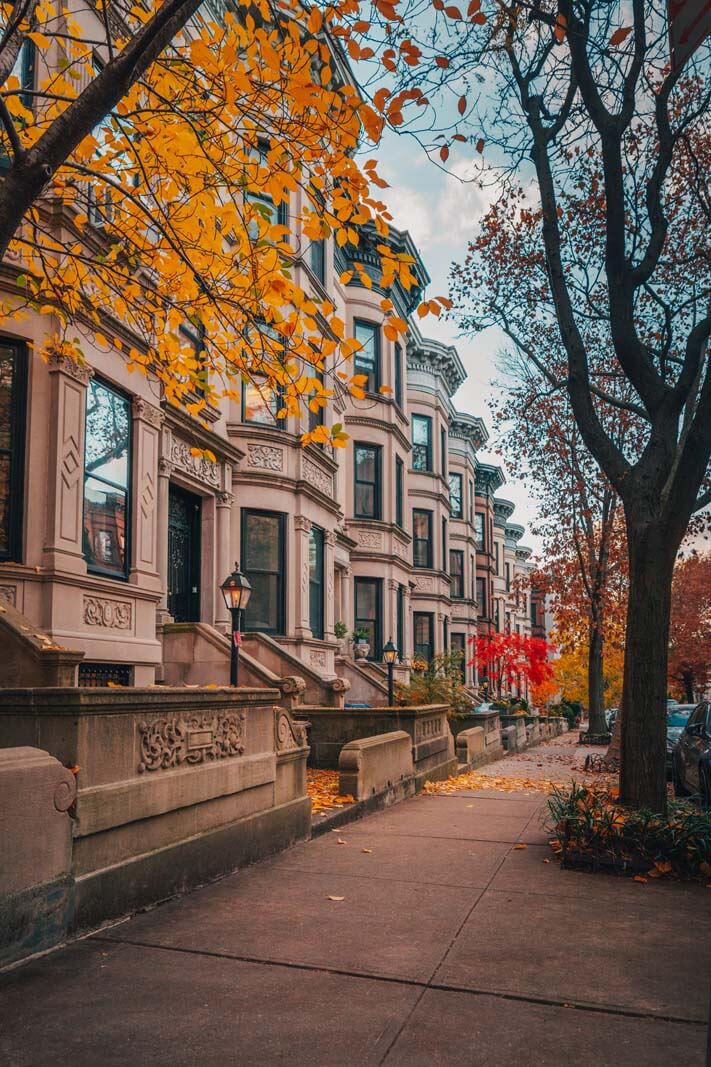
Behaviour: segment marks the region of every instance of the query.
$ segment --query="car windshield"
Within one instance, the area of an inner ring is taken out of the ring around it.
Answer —
[[[667,716],[667,727],[685,727],[691,714],[695,706],[684,707],[680,706],[669,712]]]

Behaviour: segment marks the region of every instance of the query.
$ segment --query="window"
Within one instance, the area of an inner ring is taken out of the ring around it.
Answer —
[[[85,432],[83,549],[89,571],[113,577],[126,577],[129,569],[129,505],[131,416],[129,399],[97,379],[93,379],[88,387]]]
[[[22,526],[24,495],[24,458],[27,356],[25,344],[2,340],[0,344],[0,559],[20,561],[22,554]]]
[[[307,424],[309,432],[313,432],[318,427],[324,424],[324,407],[320,406],[315,411],[308,405],[308,420]],[[314,368],[310,368],[309,373],[320,382],[323,387],[324,382],[324,376],[322,372],[318,371]],[[311,399],[316,398],[312,395]],[[321,444],[319,447],[323,447]]]
[[[405,639],[405,587],[400,583],[397,588],[396,599],[396,621],[397,643],[399,657],[402,662],[404,657]]]
[[[447,521],[444,517],[441,522],[441,540],[442,562],[442,569],[446,574],[447,570],[448,559],[447,552]]]
[[[394,398],[397,405],[402,408],[403,404],[403,354],[402,347],[397,341],[394,346]]]
[[[402,529],[404,525],[403,511],[404,489],[404,465],[402,460],[396,456],[395,465],[395,523]]]
[[[367,631],[370,648],[369,658],[378,661],[382,658],[382,579],[356,577],[354,581],[355,603],[355,630],[361,629]]]
[[[413,469],[417,471],[432,471],[432,446],[431,442],[432,430],[432,421],[430,417],[416,414],[412,416],[412,442],[413,446],[412,459]]]
[[[285,606],[284,601],[286,560],[285,555],[285,517],[283,513],[243,509],[241,538],[242,550],[242,568],[252,585],[252,593],[245,612],[245,630],[277,634],[284,633]]]
[[[284,202],[277,206],[270,195],[258,188],[254,188],[260,182],[259,169],[266,166],[266,157],[269,145],[265,142],[261,142],[256,150],[250,153],[252,164],[249,168],[247,179],[252,188],[245,191],[245,201],[254,204],[261,216],[267,220],[270,225],[288,226],[288,205]],[[251,236],[254,241],[258,236],[259,228],[256,222],[250,225]]]
[[[475,584],[476,569],[475,564],[475,558],[473,554],[470,554],[470,565],[471,587],[471,597],[474,601],[476,599]]]
[[[204,387],[206,382],[207,370],[205,351],[205,330],[201,322],[197,327],[187,321],[178,331],[193,351],[194,359],[198,365],[197,376],[194,386],[195,392],[204,396]]]
[[[242,383],[242,421],[275,427],[286,426],[286,420],[277,419],[277,413],[282,407],[282,400],[279,389],[269,385],[266,379],[261,377],[255,377],[254,379]]]
[[[499,543],[494,541],[495,566],[495,574],[499,575],[500,571],[499,552]]]
[[[494,602],[494,610],[495,628],[497,632],[501,632],[501,603],[499,599],[495,599]]]
[[[449,648],[449,620],[446,616],[443,620],[443,644],[442,651],[446,653]]]
[[[309,535],[309,609],[310,629],[314,638],[323,639],[324,635],[324,531],[316,526],[312,526]]]
[[[450,638],[451,651],[459,653],[461,657],[459,666],[461,674],[462,683],[466,685],[466,634],[458,632],[452,632]]]
[[[507,592],[510,591],[511,583],[511,572],[510,563],[506,561],[505,566],[505,588]]]
[[[485,579],[481,577],[476,577],[476,598],[479,609],[479,615],[482,617],[487,617],[488,615],[486,597],[486,586]]]
[[[415,612],[413,616],[414,644],[414,654],[416,658],[421,659],[429,663],[434,655],[434,618],[433,613]]]
[[[376,392],[380,387],[380,328],[377,324],[362,320],[354,320],[354,331],[355,339],[361,343],[362,348],[354,354],[354,373],[368,376],[364,387],[367,392]]]
[[[537,626],[537,604],[535,600],[531,596],[530,603],[530,620],[532,628]]]
[[[413,514],[413,566],[423,568],[431,568],[433,563],[432,556],[432,512],[428,510],[414,509]]]
[[[468,484],[469,496],[469,523],[473,525],[474,507],[474,485],[473,481],[469,480]]]
[[[457,473],[449,473],[450,517],[460,519],[463,517],[462,484],[462,475]]]
[[[380,486],[381,448],[377,446],[355,443],[354,450],[354,464],[355,468],[354,485],[355,490],[354,513],[356,518],[381,519],[381,491]]]
[[[440,465],[442,477],[445,479],[447,478],[447,434],[445,428],[440,428]]]
[[[449,557],[450,562],[451,594],[452,598],[464,598],[464,552],[460,550],[450,550]]]
[[[310,246],[309,260],[311,269],[313,273],[322,285],[325,285],[326,277],[326,243],[325,239],[312,239]]]
[[[484,551],[485,547],[484,516],[482,513],[477,512],[474,517],[475,521],[474,525],[475,531],[475,542],[477,550]]]

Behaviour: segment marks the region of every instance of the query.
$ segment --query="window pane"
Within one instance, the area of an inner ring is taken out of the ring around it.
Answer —
[[[430,431],[431,423],[428,417],[414,415],[412,424],[413,444],[420,444],[429,445],[430,439]]]
[[[245,629],[279,633],[283,625],[283,595],[284,585],[283,562],[283,529],[282,518],[279,513],[263,514],[246,511],[243,515],[243,568],[252,585],[252,593],[245,614]]]
[[[484,516],[480,513],[476,513],[474,517],[475,519],[475,535],[476,545],[478,549],[483,550],[484,546]]]
[[[354,338],[364,346],[354,355],[354,368],[356,373],[365,374],[369,377],[365,387],[371,392],[378,388],[379,382],[379,327],[375,324],[356,320],[354,324]]]
[[[124,488],[128,487],[128,462],[130,427],[130,412],[128,400],[94,379],[89,386],[87,401],[85,460],[85,473],[105,480]]]
[[[243,421],[274,426],[277,422],[276,415],[279,408],[279,401],[276,392],[265,383],[253,382],[243,383]]]
[[[356,477],[358,481],[374,483],[376,472],[375,450],[358,446],[356,450]]]
[[[11,446],[12,407],[13,399],[13,387],[15,363],[15,355],[14,350],[0,346],[0,448],[8,450]]]
[[[362,484],[356,484],[355,493],[356,515],[363,517],[375,517],[374,505],[375,501],[375,495],[373,486]]]
[[[462,510],[462,475],[454,473],[449,475],[450,505],[451,514],[453,518],[461,518],[463,513]]]
[[[252,584],[252,593],[245,613],[247,630],[270,631],[277,631],[279,627],[279,577],[275,574],[255,574],[250,572],[250,580]]]
[[[250,514],[247,518],[247,541],[246,548],[248,555],[248,563],[250,570],[279,572],[280,566],[280,534],[281,524],[279,516]]]
[[[11,461],[9,455],[0,455],[0,554],[5,555],[10,552],[10,465]]]
[[[121,574],[125,573],[126,565],[126,492],[108,486],[92,477],[88,477],[85,482],[84,499],[84,514],[83,549],[87,563],[91,566]]]
[[[430,523],[430,516],[428,512],[418,511],[414,511],[413,516],[413,523],[414,537],[417,539],[429,539]]]

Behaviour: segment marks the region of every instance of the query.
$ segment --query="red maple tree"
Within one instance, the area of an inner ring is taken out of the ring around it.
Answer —
[[[672,604],[669,649],[669,680],[671,688],[678,691],[689,704],[699,699],[711,681],[711,553],[699,554],[694,553],[676,564],[672,588]]]
[[[519,686],[524,679],[531,686],[538,686],[553,675],[552,667],[549,661],[549,654],[551,647],[545,639],[513,633],[494,633],[470,639],[474,652],[470,665],[476,665],[481,676],[485,675],[491,688],[500,696],[515,684]]]

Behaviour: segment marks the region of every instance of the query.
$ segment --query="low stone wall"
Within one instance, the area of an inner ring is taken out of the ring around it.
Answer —
[[[513,751],[520,752],[525,750],[527,746],[527,741],[526,722],[524,716],[509,715],[501,714],[500,719],[502,728],[502,732],[511,728],[515,731],[514,736],[513,747],[507,747],[508,741],[504,740],[504,748],[508,751]],[[506,734],[505,737],[510,738],[511,734]]]
[[[306,794],[306,762],[308,751],[304,731],[278,703],[279,691],[268,689],[153,689],[29,689],[0,691],[0,747],[38,745],[66,766],[76,766],[78,793],[73,813],[72,914],[67,926],[70,932],[86,929],[207,881],[310,836],[310,802]]]
[[[294,712],[297,718],[309,721],[308,737],[311,753],[309,762],[313,767],[323,769],[337,769],[341,748],[351,741],[402,730],[410,736],[416,785],[419,790],[425,780],[440,780],[456,772],[457,764],[454,752],[454,741],[447,722],[447,705],[434,705],[415,707],[373,708],[350,708],[338,709],[303,705]]]
[[[76,797],[75,776],[47,752],[28,746],[0,750],[0,946],[0,968],[26,956],[45,950],[65,939],[72,917],[72,881],[70,873],[72,849],[72,821],[68,812]]]
[[[390,733],[352,741],[342,747],[339,758],[339,792],[344,795],[352,795],[356,801],[366,800],[385,791],[405,787],[414,777],[411,737],[404,730]]]
[[[478,726],[459,732],[456,738],[456,751],[459,764],[463,764],[472,769],[485,764],[489,761],[487,756],[484,726]]]
[[[485,750],[486,758],[484,762],[492,762],[502,757],[503,751],[500,716],[498,710],[488,710],[490,711],[474,712],[465,716],[452,717],[449,721],[450,728],[456,740],[459,734],[466,730],[482,726],[484,732]]]

